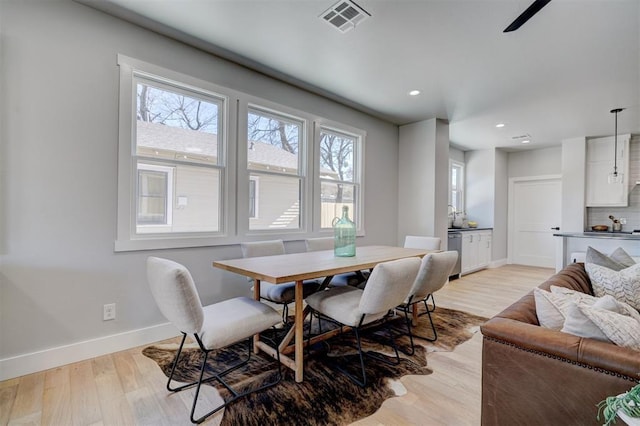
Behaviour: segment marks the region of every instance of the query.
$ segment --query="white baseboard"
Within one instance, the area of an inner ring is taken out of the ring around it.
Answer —
[[[508,263],[507,259],[505,258],[497,260],[494,261],[491,261],[488,267],[489,268],[496,268],[507,265]]]
[[[104,355],[171,338],[180,334],[172,324],[167,323],[158,325],[71,344],[8,358],[0,359],[0,381],[17,377]]]

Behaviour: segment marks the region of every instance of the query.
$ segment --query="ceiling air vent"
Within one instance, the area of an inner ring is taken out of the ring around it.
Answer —
[[[371,15],[365,10],[352,1],[348,0],[340,0],[335,4],[320,15],[323,20],[343,33],[344,33],[356,27],[355,26]]]
[[[523,139],[530,139],[531,137],[531,135],[529,134],[524,134],[522,135],[512,136],[512,139],[515,140],[519,141]]]

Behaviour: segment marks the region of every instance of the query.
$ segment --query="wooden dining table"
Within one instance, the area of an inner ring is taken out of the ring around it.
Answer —
[[[304,377],[304,360],[303,353],[305,342],[303,334],[303,327],[308,308],[303,308],[303,281],[331,277],[338,274],[372,269],[379,263],[410,257],[424,257],[429,250],[376,245],[357,247],[355,257],[335,257],[333,250],[317,251],[258,257],[214,261],[212,266],[249,277],[254,280],[253,292],[256,300],[260,300],[260,285],[261,281],[279,284],[295,281],[294,324],[276,349],[259,340],[259,335],[254,336],[254,352],[261,350],[275,358],[279,350],[281,363],[295,371],[295,382],[302,382]],[[335,331],[316,336],[306,343],[312,344],[329,337],[339,331]],[[294,352],[294,358],[289,357]]]

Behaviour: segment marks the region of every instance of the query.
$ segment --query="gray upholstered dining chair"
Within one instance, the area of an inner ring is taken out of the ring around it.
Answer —
[[[360,289],[349,286],[335,287],[313,294],[307,298],[307,305],[311,308],[312,318],[314,314],[320,319],[328,319],[338,324],[351,327],[355,335],[360,362],[361,377],[357,377],[338,365],[338,369],[345,374],[355,383],[362,387],[366,386],[367,380],[364,360],[364,356],[368,355],[380,360],[391,363],[380,355],[369,352],[363,353],[361,344],[360,331],[365,326],[386,318],[391,311],[406,298],[418,272],[421,263],[419,258],[412,257],[381,263],[374,268],[364,289]],[[390,340],[396,356],[395,364],[400,362],[398,350],[390,327],[388,327],[388,322],[384,321],[386,325]]]
[[[334,275],[328,285],[332,287],[348,285],[353,286],[357,286],[362,283],[365,282],[370,272],[360,271],[353,272],[345,273]],[[334,237],[318,237],[316,238],[310,238],[305,240],[305,244],[307,252],[326,250],[334,250]]]
[[[152,294],[161,312],[182,334],[182,339],[174,360],[166,387],[169,391],[176,392],[192,386],[196,386],[190,417],[192,423],[199,423],[219,410],[250,393],[261,390],[278,383],[282,376],[281,366],[278,353],[278,372],[273,380],[256,388],[239,392],[232,388],[222,377],[228,373],[248,363],[252,352],[252,336],[280,323],[280,315],[271,307],[247,297],[237,297],[203,307],[193,280],[188,270],[182,265],[167,259],[148,257],[147,262],[147,277]],[[197,342],[199,349],[204,353],[198,381],[172,388],[172,382],[187,335],[191,336]],[[210,353],[227,347],[247,339],[247,357],[234,365],[205,377],[204,375]],[[232,396],[221,404],[200,417],[194,418],[201,384],[216,380],[229,390]]]
[[[418,337],[429,341],[433,341],[437,340],[437,334],[431,313],[435,308],[435,302],[431,310],[427,304],[427,298],[433,299],[433,293],[441,289],[448,281],[449,276],[455,265],[458,257],[458,251],[444,251],[446,252],[431,253],[427,255],[422,259],[419,271],[407,297],[398,307],[399,310],[403,311],[407,322],[408,335],[411,343],[411,355],[415,352],[413,337]],[[432,337],[416,335],[412,329],[414,327],[409,317],[410,313],[413,314],[413,310],[417,310],[420,303],[423,303],[426,310],[418,315],[428,315],[432,330]]]
[[[404,246],[406,248],[415,248],[429,250],[440,250],[441,244],[441,239],[437,237],[423,236],[418,236],[408,235],[405,237]]]
[[[421,236],[407,235],[406,237],[405,235],[404,248],[413,248],[429,250],[440,250],[441,246],[441,240],[439,237],[425,236]],[[432,312],[435,310],[435,301],[432,295],[430,297],[432,304],[430,307],[427,303],[427,306]]]
[[[275,284],[262,281],[260,284],[260,298],[274,303],[283,305],[282,319],[286,324],[288,315],[288,304],[294,301],[295,297],[295,282],[279,284]],[[267,240],[269,241],[249,242],[241,243],[241,249],[244,258],[278,255],[285,254],[285,248],[282,240]],[[319,290],[321,286],[321,282],[316,280],[303,281],[303,297],[305,298]],[[248,281],[253,282],[250,277]]]

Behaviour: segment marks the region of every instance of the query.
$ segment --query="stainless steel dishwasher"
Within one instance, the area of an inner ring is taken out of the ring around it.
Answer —
[[[458,252],[458,258],[453,270],[450,276],[450,279],[459,278],[461,270],[462,243],[462,232],[448,232],[448,243],[447,250],[454,250]]]

